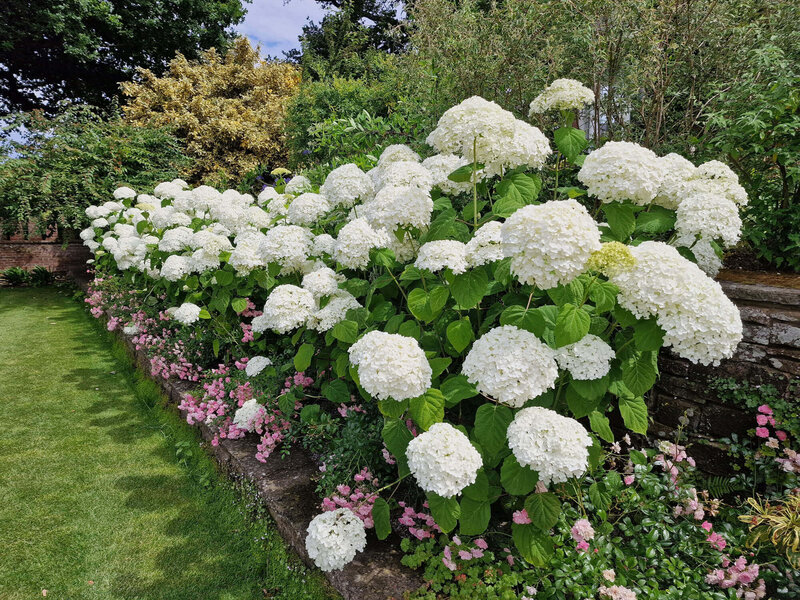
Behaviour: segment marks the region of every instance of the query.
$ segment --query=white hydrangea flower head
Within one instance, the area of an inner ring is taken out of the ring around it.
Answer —
[[[329,267],[323,267],[305,274],[302,280],[302,287],[312,293],[314,297],[318,300],[324,296],[331,296],[339,291],[339,283],[345,280],[344,276],[338,274]]]
[[[653,201],[660,189],[663,178],[663,166],[654,152],[635,143],[610,141],[587,155],[577,177],[587,188],[589,194],[605,202],[630,200],[636,204],[647,205]]]
[[[179,322],[185,325],[189,325],[198,321],[200,317],[201,308],[195,304],[191,303],[183,303],[181,306],[176,308],[172,313],[172,317]]]
[[[423,160],[422,165],[430,172],[434,186],[439,188],[443,194],[448,194],[455,195],[468,192],[472,190],[472,182],[454,182],[449,179],[449,175],[461,167],[470,164],[468,160],[462,157],[452,154],[438,154]],[[478,178],[482,178],[482,172]]]
[[[692,238],[699,236],[709,241],[720,239],[724,245],[729,247],[734,245],[740,240],[742,223],[737,205],[725,196],[711,193],[696,192],[684,198],[678,207],[675,229],[679,237],[686,238]]]
[[[266,412],[265,408],[254,399],[250,399],[244,403],[241,407],[237,409],[234,415],[233,424],[240,429],[248,432],[252,432],[256,423]]]
[[[498,221],[491,221],[481,226],[476,232],[474,236],[466,245],[466,258],[469,265],[473,267],[487,264],[503,259],[502,238],[502,223]]]
[[[167,257],[160,270],[160,276],[165,279],[172,282],[177,281],[193,272],[193,265],[191,257],[173,254]]]
[[[365,218],[357,218],[344,225],[339,231],[333,254],[334,260],[345,267],[353,269],[363,269],[368,265],[370,250],[374,248],[383,248],[389,244],[389,236],[384,229],[374,230]]]
[[[192,253],[191,259],[192,271],[199,273],[213,269],[215,270],[219,268],[220,264],[219,254],[218,255],[201,248]]]
[[[247,208],[244,214],[243,222],[238,224],[237,231],[240,232],[253,227],[257,229],[265,229],[271,226],[271,219],[270,214],[259,206],[254,205]]]
[[[312,520],[308,527],[305,543],[308,554],[318,568],[325,572],[340,570],[354,559],[357,552],[363,551],[367,541],[364,523],[348,508],[340,508],[333,511],[321,513]]]
[[[221,252],[232,251],[233,247],[228,237],[217,233],[212,228],[206,228],[198,231],[193,234],[192,245],[194,249],[202,249],[210,255],[218,256]]]
[[[106,218],[102,217],[100,217],[95,219],[91,222],[91,226],[94,228],[101,228],[99,229],[105,228],[109,226],[109,222]]]
[[[132,188],[123,186],[116,189],[113,193],[113,197],[117,200],[130,199],[135,198],[137,194]]]
[[[306,191],[309,191],[312,187],[310,180],[306,177],[302,175],[296,175],[287,183],[284,189],[284,193],[290,195],[298,195]]]
[[[195,214],[195,200],[192,192],[183,190],[176,194],[172,199],[171,204],[176,210],[190,214]]]
[[[697,240],[694,236],[688,237],[677,236],[675,240],[670,243],[677,248],[684,247],[690,249],[694,256],[698,267],[708,276],[713,278],[717,276],[723,264],[721,259],[717,254],[710,241],[703,238]]]
[[[127,325],[123,327],[123,333],[126,335],[130,336],[135,335],[139,333],[139,329],[138,326],[134,325]]]
[[[272,364],[271,360],[267,357],[258,355],[251,358],[248,361],[245,368],[246,375],[249,377],[254,377],[261,373],[266,367]]]
[[[84,211],[87,217],[92,220],[103,217],[107,217],[111,211],[107,209],[102,206],[94,205],[90,205]]]
[[[83,245],[84,245],[94,254],[99,247],[100,249],[100,244],[97,242],[93,240],[86,240]]]
[[[259,322],[259,328],[270,329],[279,333],[284,334],[305,324],[315,307],[314,297],[309,291],[294,285],[284,284],[274,288],[268,297],[263,310],[263,318]],[[253,331],[257,331],[255,319],[253,319]]]
[[[728,197],[730,200],[739,206],[745,206],[748,202],[748,197],[744,188],[740,185],[738,175],[729,167],[720,161],[712,160],[698,166],[693,178],[712,182],[717,186],[721,193]]]
[[[288,222],[296,225],[310,225],[314,223],[330,211],[331,207],[328,201],[323,195],[309,192],[298,195],[290,204],[287,213],[287,218]]]
[[[356,165],[351,162],[336,168],[329,173],[320,189],[320,193],[327,198],[332,208],[341,207],[350,208],[359,200],[363,202],[371,199],[375,191],[372,179]]]
[[[686,185],[697,169],[693,163],[680,155],[675,153],[671,153],[658,159],[661,165],[662,175],[662,180],[657,194],[653,201],[653,203],[672,210],[676,210],[686,193]]]
[[[172,226],[186,226],[190,225],[192,221],[192,217],[185,213],[176,210],[171,206],[165,206],[149,212],[149,219],[152,225],[157,229],[163,229]]]
[[[363,205],[357,207],[359,217],[365,218],[374,229],[383,228],[391,231],[404,226],[423,228],[430,225],[433,202],[429,192],[416,186],[388,186],[378,191],[374,199]]]
[[[664,243],[647,241],[630,249],[636,261],[632,267],[613,274],[610,279],[620,289],[618,303],[639,318],[657,317],[658,324],[665,331],[664,346],[671,346],[677,354],[696,363],[718,365],[721,359],[732,356],[742,336],[742,324],[739,310],[725,295],[720,285],[705,275],[698,266],[681,256],[675,248]]]
[[[191,194],[193,202],[193,206],[196,211],[206,211],[215,203],[221,200],[222,195],[216,188],[206,185],[202,185],[191,190]]]
[[[511,270],[522,283],[534,285],[542,289],[547,289],[570,282],[586,270],[587,263],[593,252],[600,249],[600,232],[595,222],[584,207],[574,199],[568,199],[526,206],[514,212],[502,226],[502,251],[504,256],[511,257]]]
[[[521,166],[525,166],[531,169],[540,169],[552,153],[548,139],[539,129],[521,120],[515,120],[513,137],[505,143],[499,146],[491,159],[484,160],[485,166],[484,173],[487,178],[503,174],[506,170]]]
[[[321,332],[327,331],[346,318],[347,311],[359,308],[362,306],[354,296],[345,290],[338,290],[330,296],[330,299],[324,307],[316,309],[309,317],[306,325],[311,329]]]
[[[276,221],[283,217],[286,217],[288,213],[288,201],[286,196],[280,195],[279,196],[269,199],[266,204],[266,211],[270,222]]]
[[[333,256],[336,246],[336,239],[328,234],[325,233],[315,236],[312,242],[312,254],[317,257],[320,257],[325,254]]]
[[[287,273],[296,272],[302,269],[304,263],[310,254],[313,235],[308,229],[295,225],[279,225],[267,231],[258,248],[263,263],[279,263]]]
[[[267,186],[258,194],[257,201],[258,205],[262,207],[270,201],[277,198],[282,196],[276,191],[274,187]]]
[[[181,226],[164,231],[162,238],[158,244],[159,250],[166,252],[179,252],[192,247],[192,243],[194,238],[194,231],[188,227]]]
[[[234,240],[234,247],[228,262],[233,266],[238,274],[243,275],[250,273],[253,269],[266,266],[266,263],[262,260],[260,252],[260,247],[266,236],[259,231],[250,231],[246,231],[236,236]]]
[[[184,188],[180,185],[172,182],[162,182],[157,185],[154,190],[153,195],[162,199],[169,198],[173,198],[183,191]]]
[[[439,120],[436,127],[427,138],[427,143],[441,153],[459,154],[472,163],[477,150],[477,161],[485,163],[498,155],[501,148],[513,139],[517,120],[512,113],[505,110],[495,103],[474,95],[446,111]]]
[[[546,485],[564,482],[573,477],[579,477],[585,473],[588,462],[588,447],[592,446],[592,440],[584,427],[576,420],[559,414],[552,410],[540,407],[528,407],[517,412],[507,431],[509,446],[520,465],[527,466],[539,473],[539,481]]]
[[[531,102],[529,109],[529,116],[554,110],[565,110],[578,111],[589,105],[593,104],[595,100],[595,93],[579,81],[573,79],[564,78],[555,80]]]
[[[553,351],[532,333],[510,325],[495,327],[475,341],[463,363],[462,372],[479,391],[512,408],[518,408],[529,400],[537,397],[549,389],[553,388],[558,375],[558,370]]]
[[[433,177],[431,173],[424,165],[414,161],[398,161],[390,164],[381,170],[378,176],[378,182],[376,187],[380,188],[389,187],[403,187],[407,186],[419,188],[429,192],[433,186]]]
[[[560,368],[568,371],[574,380],[593,380],[602,378],[609,372],[611,363],[616,355],[612,347],[599,337],[592,334],[587,334],[578,342],[556,349],[555,358]]]
[[[456,240],[438,240],[424,243],[420,248],[415,263],[416,268],[425,269],[435,273],[448,267],[455,274],[461,274],[465,272],[469,266],[466,259],[466,245]]]
[[[94,239],[96,234],[93,227],[88,227],[80,232],[79,236],[83,241],[92,240]]]
[[[474,483],[483,462],[480,454],[470,442],[466,435],[448,423],[440,422],[432,425],[429,429],[410,441],[406,450],[409,468],[418,485],[427,492],[431,492],[445,498],[451,498],[461,493],[464,488]]]
[[[420,157],[416,152],[406,145],[402,144],[394,144],[386,147],[382,152],[378,161],[378,167],[382,169],[395,162],[404,161],[420,162]]]
[[[419,244],[417,240],[413,238],[410,234],[406,233],[399,240],[395,232],[388,235],[388,244],[386,247],[394,253],[396,261],[401,264],[409,262],[415,258],[419,249]]]
[[[372,396],[380,400],[392,399],[400,401],[422,395],[431,385],[432,370],[422,349],[414,338],[377,331],[370,331],[351,346],[348,350],[351,364],[357,366],[360,383],[363,389]]]

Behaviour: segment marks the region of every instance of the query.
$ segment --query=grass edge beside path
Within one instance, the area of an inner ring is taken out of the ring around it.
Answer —
[[[106,331],[66,291],[48,288],[0,290],[0,400],[3,404],[4,435],[0,437],[0,596],[4,600],[41,597],[69,600],[88,598],[131,600],[241,600],[263,598],[310,600],[332,600],[338,597],[318,571],[307,569],[284,543],[248,482],[232,482],[217,470],[215,461],[200,446],[199,433],[184,422],[163,396],[159,387],[135,368],[124,344]]]

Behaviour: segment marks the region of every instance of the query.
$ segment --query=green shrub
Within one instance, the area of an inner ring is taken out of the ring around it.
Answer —
[[[7,235],[21,229],[24,235],[58,233],[84,228],[89,222],[83,211],[88,205],[107,202],[116,186],[127,185],[137,189],[152,188],[156,183],[178,177],[187,161],[177,140],[166,128],[136,127],[125,123],[114,112],[108,119],[95,108],[84,105],[74,105],[66,108],[53,118],[45,118],[39,113],[25,113],[12,116],[8,129],[24,128],[25,138],[21,141],[8,143],[0,151],[0,224],[3,233]]]
[[[39,265],[34,267],[30,272],[30,278],[31,284],[37,287],[43,287],[52,284],[55,278],[53,273],[43,266]]]
[[[2,276],[7,285],[16,287],[26,285],[30,280],[30,273],[21,267],[11,267],[2,271]]]

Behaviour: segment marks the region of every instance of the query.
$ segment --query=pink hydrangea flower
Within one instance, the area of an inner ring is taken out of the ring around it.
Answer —
[[[757,427],[755,431],[756,435],[761,438],[768,438],[769,436],[769,431],[767,428],[763,427]]]

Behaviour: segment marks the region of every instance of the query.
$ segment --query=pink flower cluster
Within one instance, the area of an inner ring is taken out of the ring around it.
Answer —
[[[610,587],[600,586],[598,590],[600,596],[608,598],[612,600],[636,600],[637,596],[635,592],[623,586],[614,585]]]
[[[441,530],[433,518],[432,515],[423,511],[416,511],[413,507],[407,506],[405,502],[399,502],[400,507],[404,508],[402,516],[398,520],[399,523],[407,527],[410,534],[420,540],[434,537],[435,532],[440,534]],[[423,505],[424,508],[429,508],[427,501]]]
[[[378,494],[361,486],[365,483],[378,487],[379,481],[369,471],[365,466],[359,473],[354,476],[354,480],[359,484],[352,488],[347,485],[340,485],[336,487],[337,493],[323,499],[322,507],[325,512],[333,511],[339,508],[348,508],[363,521],[364,525],[367,529],[374,527],[374,522],[372,514],[372,510]]]
[[[348,405],[342,402],[337,408],[337,412],[344,418],[353,413],[366,413],[366,411],[361,404],[356,404]]]
[[[595,532],[589,521],[586,519],[580,519],[574,523],[571,529],[571,536],[575,542],[577,542],[576,550],[579,552],[585,552],[590,548],[588,541],[592,540],[595,536]]]
[[[664,471],[668,473],[673,484],[676,485],[680,472],[679,465],[684,462],[692,467],[696,466],[695,460],[687,455],[685,447],[679,445],[675,443],[663,442],[658,447],[663,451],[654,457],[654,463],[662,467]]]
[[[758,438],[766,438],[773,443],[773,447],[777,447],[776,441],[785,442],[788,437],[787,433],[782,430],[775,430],[774,438],[771,436],[769,426],[775,428],[777,425],[772,408],[768,405],[764,404],[758,407],[758,413],[756,417],[757,426],[755,432]]]
[[[512,516],[513,523],[522,525],[529,524],[532,522],[528,514],[526,509],[523,509],[515,511]]]
[[[458,536],[454,536],[453,541],[454,547],[449,544],[444,548],[442,562],[449,570],[455,571],[459,568],[455,560],[456,555],[462,562],[484,557],[484,551],[488,549],[488,543],[482,538],[473,539],[474,548],[462,543]]]
[[[721,535],[715,532],[712,532],[713,524],[705,520],[701,525],[701,528],[705,530],[709,534],[706,539],[712,547],[722,552],[727,546],[727,540]]]
[[[759,564],[747,564],[746,557],[740,557],[733,562],[727,556],[723,558],[722,568],[714,570],[706,575],[706,582],[711,585],[716,585],[723,589],[736,588],[736,597],[745,600],[759,600],[765,597],[766,593],[765,583],[763,579],[757,579],[759,574]]]
[[[710,499],[707,491],[700,492],[704,501],[700,500],[696,488],[690,488],[688,497],[682,500],[683,504],[679,504],[674,507],[673,512],[674,516],[691,515],[694,519],[699,521],[704,519],[707,511],[712,516],[716,516],[721,502],[717,499]]]

